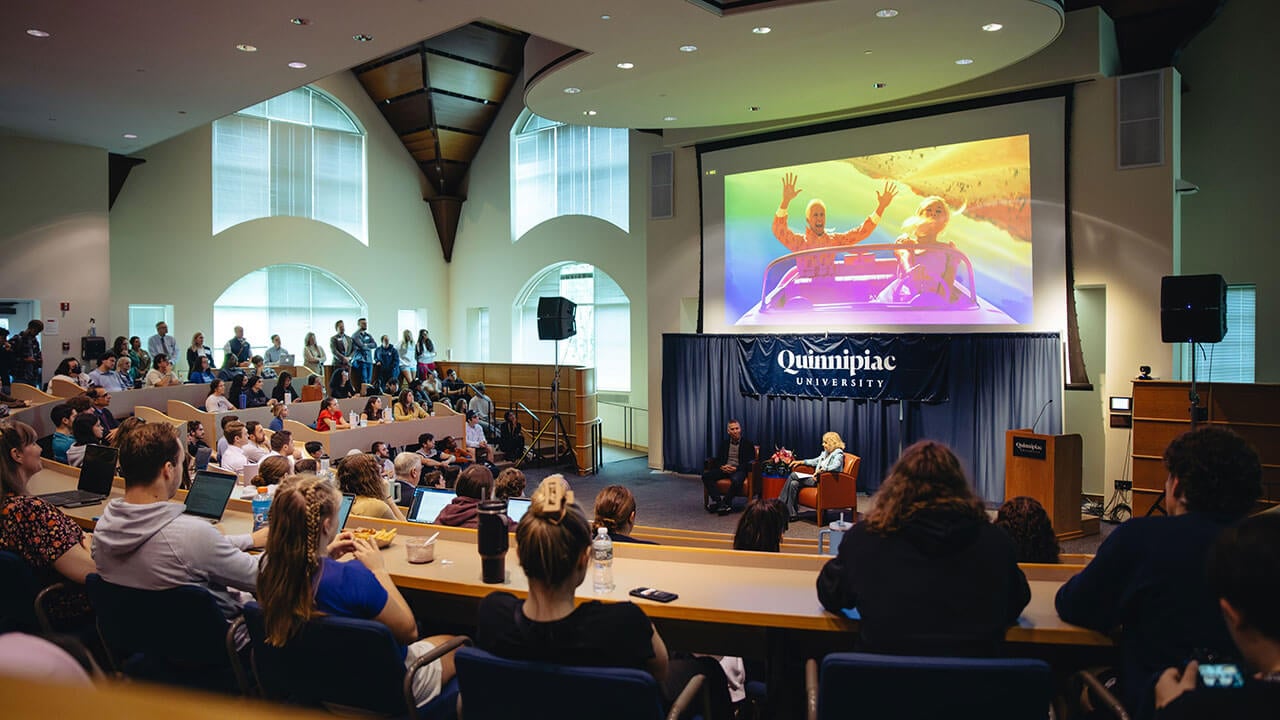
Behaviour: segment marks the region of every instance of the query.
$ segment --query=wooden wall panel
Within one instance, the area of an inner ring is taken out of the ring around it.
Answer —
[[[483,381],[488,385],[501,385],[506,386],[511,384],[511,368],[509,365],[497,364],[487,364],[483,366]]]
[[[1133,413],[1135,418],[1159,418],[1189,421],[1189,409],[1188,386],[1184,383],[1173,383],[1150,381],[1133,381],[1133,390],[1134,408]]]
[[[1280,423],[1280,385],[1248,385],[1219,383],[1211,386],[1211,398],[1209,404],[1211,421],[1228,421],[1234,426],[1242,424],[1256,424],[1274,426]]]
[[[1184,432],[1190,429],[1189,421],[1184,423],[1165,421],[1154,421],[1135,418],[1133,422],[1134,426],[1132,434],[1132,454],[1136,456],[1147,456],[1162,457],[1165,449],[1172,440]]]
[[[541,387],[539,366],[525,365],[516,365],[510,367],[510,381],[513,386],[530,387]]]

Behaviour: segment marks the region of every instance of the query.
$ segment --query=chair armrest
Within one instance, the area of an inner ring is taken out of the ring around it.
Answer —
[[[250,683],[243,667],[237,647],[236,638],[240,628],[245,624],[244,616],[239,616],[229,625],[224,638],[224,643],[228,661],[231,667],[238,687],[243,696],[249,697],[254,695],[254,688]]]
[[[408,668],[405,673],[402,685],[402,690],[406,706],[409,710],[409,717],[413,720],[418,720],[418,710],[413,691],[413,683],[417,672],[424,666],[465,645],[470,646],[473,642],[468,636],[462,635],[454,637],[448,641],[434,647],[427,653],[417,658]]]
[[[819,681],[818,663],[816,659],[811,658],[806,661],[805,670],[806,712],[806,716],[807,720],[817,720]]]
[[[1118,720],[1129,720],[1130,717],[1123,705],[1102,683],[1099,679],[1090,672],[1082,670],[1076,673],[1076,677],[1081,680],[1088,689],[1103,705],[1104,709]]]
[[[816,471],[814,467],[806,464],[798,464],[791,467],[791,472],[802,472],[817,475]]]
[[[33,609],[39,626],[42,632],[46,634],[53,634],[55,631],[49,618],[48,613],[45,607],[45,601],[52,593],[67,591],[67,584],[59,582],[50,585],[42,589],[36,596]]]
[[[709,697],[703,686],[705,681],[705,675],[699,674],[691,678],[669,709],[666,720],[677,720],[699,695],[701,695],[703,718],[711,718]]]

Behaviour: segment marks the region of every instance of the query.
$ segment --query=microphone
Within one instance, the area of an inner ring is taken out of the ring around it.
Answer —
[[[1031,431],[1034,433],[1037,425],[1040,420],[1049,406],[1054,401],[1051,397],[1042,407],[1040,412],[1035,421],[1031,427]]]

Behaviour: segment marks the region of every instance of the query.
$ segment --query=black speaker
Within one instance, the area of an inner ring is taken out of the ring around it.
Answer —
[[[539,297],[537,316],[539,340],[562,340],[576,335],[576,323],[574,315],[576,308],[576,304],[562,297]]]
[[[99,358],[106,353],[106,339],[102,336],[83,336],[81,339],[81,346],[82,360],[86,363],[96,365]]]
[[[1222,340],[1227,330],[1226,313],[1226,283],[1221,275],[1208,275],[1166,276],[1161,279],[1161,322],[1162,340],[1167,343],[1184,342],[1216,343]]]

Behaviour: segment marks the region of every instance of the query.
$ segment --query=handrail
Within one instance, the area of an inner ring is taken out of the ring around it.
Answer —
[[[541,423],[540,418],[526,406],[521,402],[516,402],[516,406],[530,416],[536,424],[540,425]]]
[[[593,474],[600,472],[604,464],[603,457],[603,442],[602,433],[603,421],[598,415],[590,422],[591,428],[591,442],[592,464],[590,470]]]
[[[634,435],[636,425],[635,420],[635,413],[638,411],[648,413],[647,408],[632,405],[623,403],[618,403],[598,400],[597,404],[621,408],[623,411],[623,439],[624,447],[628,449],[635,449]]]

